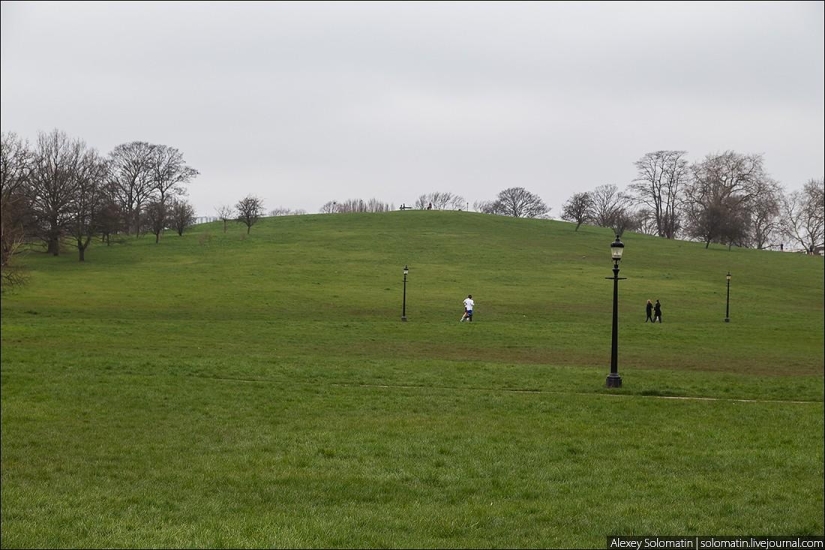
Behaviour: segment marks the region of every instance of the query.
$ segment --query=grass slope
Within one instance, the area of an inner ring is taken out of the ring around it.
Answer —
[[[620,286],[619,369],[625,387],[609,391],[602,386],[609,370],[612,292],[609,230],[541,220],[520,220],[469,213],[412,211],[377,214],[267,218],[247,236],[240,225],[205,224],[182,236],[167,234],[158,246],[148,237],[90,249],[83,264],[70,251],[58,258],[35,254],[25,257],[31,284],[2,299],[2,546],[264,547],[601,547],[609,534],[823,534],[823,261],[817,257],[726,248],[626,234]],[[643,322],[648,297],[663,303],[664,323],[652,326]],[[476,322],[460,324],[461,300],[470,292],[476,300]],[[402,266],[409,264],[406,323],[401,322]],[[725,272],[731,271],[731,323],[725,323]]]

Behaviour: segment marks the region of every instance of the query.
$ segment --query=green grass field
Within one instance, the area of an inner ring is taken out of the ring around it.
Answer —
[[[407,211],[381,214],[315,215],[263,219],[248,235],[240,224],[204,224],[179,237],[170,232],[156,246],[153,236],[91,247],[83,264],[71,248],[59,258],[33,252],[20,260],[29,272],[29,285],[2,297],[2,547],[604,547],[607,535],[823,535],[823,333],[823,258],[795,254],[736,249],[626,234],[619,295],[619,389],[604,388],[610,364],[612,290],[609,230],[552,221],[515,219],[462,212]],[[644,324],[646,299],[663,302],[663,324]],[[475,322],[458,323],[467,293],[476,299]],[[725,323],[725,273],[732,272],[730,323]],[[401,322],[403,265],[409,264],[405,322]]]

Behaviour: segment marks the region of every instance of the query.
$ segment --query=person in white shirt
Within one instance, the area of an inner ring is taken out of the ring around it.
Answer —
[[[474,306],[474,302],[471,295],[467,295],[469,296],[463,301],[465,310],[460,322],[467,320],[472,323],[473,312]]]

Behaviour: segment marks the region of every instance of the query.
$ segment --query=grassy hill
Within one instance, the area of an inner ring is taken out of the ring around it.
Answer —
[[[405,211],[382,214],[320,215],[263,219],[247,236],[245,226],[199,225],[182,237],[168,233],[157,246],[149,237],[92,247],[81,264],[71,250],[59,258],[33,253],[23,260],[30,273],[30,284],[2,300],[2,546],[546,547],[601,547],[608,534],[823,534],[823,258],[773,252],[732,249],[626,233],[619,296],[619,370],[625,385],[619,391],[603,388],[610,362],[612,289],[609,230],[541,220],[522,220],[462,212]],[[646,299],[662,301],[663,324],[644,324]],[[467,293],[476,299],[475,323],[458,323]],[[403,265],[409,265],[405,322],[401,321]],[[731,271],[730,323],[725,323],[725,273]]]

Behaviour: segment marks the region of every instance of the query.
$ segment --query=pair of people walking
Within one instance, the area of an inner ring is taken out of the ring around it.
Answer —
[[[651,300],[647,300],[646,309],[646,322],[650,321],[654,323],[658,320],[660,324],[662,321],[662,317],[661,304],[657,298],[655,305],[651,303]]]

